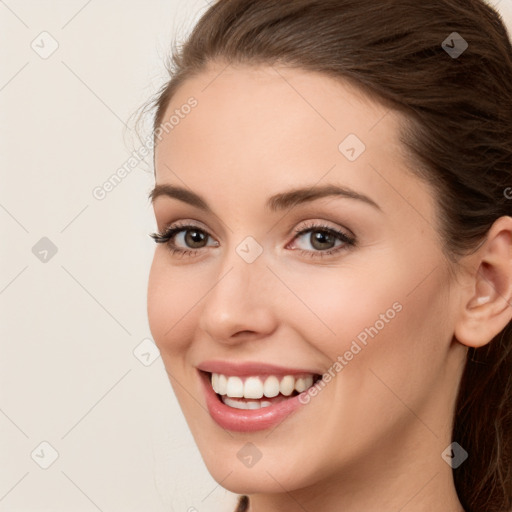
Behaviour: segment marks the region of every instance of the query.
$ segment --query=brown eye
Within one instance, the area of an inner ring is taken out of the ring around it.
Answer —
[[[301,252],[301,254],[321,257],[325,255],[329,255],[355,245],[355,238],[337,229],[328,226],[312,224],[296,231],[296,235],[294,239],[294,243]]]
[[[321,250],[330,249],[334,246],[336,239],[333,235],[326,231],[317,230],[312,232],[310,236],[310,242],[312,246],[316,249]]]
[[[172,226],[166,229],[164,233],[153,233],[149,235],[158,243],[164,244],[168,247],[172,254],[190,255],[202,252],[201,250],[209,245],[218,247],[218,243],[205,231],[193,225],[180,225],[178,226]],[[213,243],[207,244],[210,238]]]
[[[185,233],[184,240],[186,246],[193,249],[201,248],[205,246],[202,242],[207,242],[208,236],[205,232],[195,229],[186,229],[181,232]]]

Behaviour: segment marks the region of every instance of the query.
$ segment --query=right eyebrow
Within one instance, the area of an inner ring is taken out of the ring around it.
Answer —
[[[164,196],[176,199],[196,207],[208,213],[213,213],[211,209],[203,198],[197,194],[185,188],[177,186],[165,184],[161,184],[155,186],[148,196],[152,203],[160,196]]]

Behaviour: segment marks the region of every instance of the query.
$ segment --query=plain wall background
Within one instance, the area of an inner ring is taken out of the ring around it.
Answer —
[[[102,201],[91,193],[113,175],[142,144],[124,127],[138,107],[156,91],[166,77],[163,62],[173,36],[184,37],[208,5],[206,0],[6,0],[0,3],[0,61],[0,157],[1,175],[0,198],[0,512],[61,511],[227,512],[234,509],[235,496],[221,488],[207,472],[177,403],[160,358],[153,348],[146,313],[147,279],[155,243],[146,235],[156,229],[147,195],[154,184],[151,156],[134,168]],[[512,0],[494,1],[510,26],[512,31]],[[45,55],[57,41],[59,47],[51,56]],[[41,468],[51,462],[54,449],[59,455],[47,469]],[[58,251],[53,253],[45,236]]]

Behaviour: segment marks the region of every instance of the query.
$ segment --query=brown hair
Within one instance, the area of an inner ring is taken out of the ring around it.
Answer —
[[[353,83],[372,98],[405,113],[400,138],[411,160],[411,171],[432,184],[437,195],[439,229],[447,256],[453,261],[477,248],[496,219],[512,213],[512,204],[505,191],[512,183],[512,48],[508,34],[500,15],[482,0],[333,0],[222,0],[213,4],[203,15],[181,48],[174,47],[168,67],[171,78],[158,93],[151,105],[155,110],[153,131],[159,126],[170,100],[185,80],[202,71],[213,61],[245,64],[282,65],[317,72]],[[466,512],[512,512],[512,322],[488,344],[478,349],[470,348],[457,399],[452,436],[470,455],[453,473],[456,490]],[[454,31],[460,34],[469,46],[460,56],[451,55],[443,41],[448,41]]]

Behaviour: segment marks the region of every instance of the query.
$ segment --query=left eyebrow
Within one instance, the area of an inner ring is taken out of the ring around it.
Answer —
[[[272,211],[277,211],[292,208],[300,204],[313,201],[324,197],[333,196],[358,200],[366,203],[377,209],[382,211],[379,205],[369,197],[361,193],[355,191],[347,187],[342,187],[332,184],[328,184],[323,186],[299,188],[286,192],[277,194],[269,198],[266,206]]]
[[[293,208],[301,204],[307,203],[325,197],[334,196],[362,201],[381,211],[383,211],[376,202],[364,194],[357,192],[347,187],[342,187],[332,184],[328,184],[323,186],[318,186],[299,188],[273,195],[266,201],[266,208],[273,212]],[[166,184],[161,184],[154,187],[148,196],[152,203],[160,196],[164,196],[176,199],[196,207],[208,213],[213,213],[211,208],[201,196],[187,189],[177,186]]]

